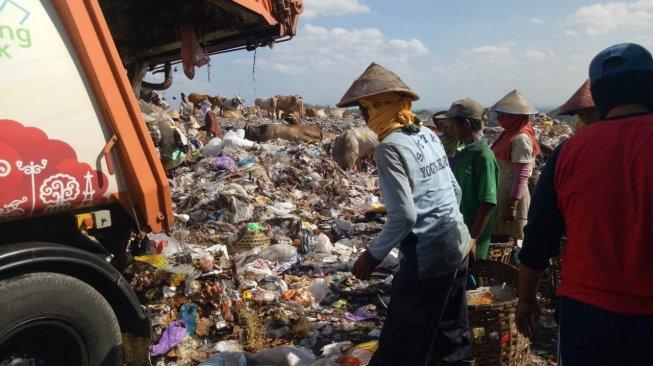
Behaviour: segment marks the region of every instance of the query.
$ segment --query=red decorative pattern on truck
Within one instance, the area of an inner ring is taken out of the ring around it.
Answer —
[[[26,127],[14,120],[0,120],[0,201],[0,222],[23,217],[47,214],[78,208],[94,206],[108,202],[104,196],[108,186],[108,177],[103,173],[94,169],[86,163],[79,162],[74,149],[64,141],[51,139],[40,129],[33,127]]]

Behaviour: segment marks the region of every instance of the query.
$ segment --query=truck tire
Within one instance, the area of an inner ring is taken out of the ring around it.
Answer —
[[[0,365],[44,365],[91,366],[100,365],[113,366],[121,363],[122,347],[121,333],[116,316],[106,299],[91,286],[73,277],[55,273],[31,273],[0,281]]]

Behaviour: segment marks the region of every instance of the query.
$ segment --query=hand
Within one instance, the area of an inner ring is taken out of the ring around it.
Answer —
[[[357,278],[361,280],[365,280],[369,279],[371,275],[375,268],[375,264],[371,263],[367,256],[366,252],[363,252],[358,258],[354,264],[351,271],[353,275]]]
[[[509,207],[504,216],[504,220],[509,223],[515,221],[515,220],[517,216],[517,207]]]
[[[515,316],[515,320],[518,331],[528,338],[532,340],[533,329],[539,324],[540,308],[539,304],[537,300],[525,301],[519,299],[516,309]]]

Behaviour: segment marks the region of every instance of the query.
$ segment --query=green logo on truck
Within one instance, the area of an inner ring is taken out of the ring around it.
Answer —
[[[30,48],[32,45],[30,30],[22,26],[30,16],[30,12],[25,8],[20,5],[16,0],[0,0],[0,14],[5,15],[10,12],[15,16],[18,24],[16,25],[9,25],[0,23],[0,59],[5,58],[11,59],[13,51],[16,47],[23,48]]]

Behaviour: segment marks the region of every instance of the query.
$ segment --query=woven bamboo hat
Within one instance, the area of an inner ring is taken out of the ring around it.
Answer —
[[[337,105],[338,108],[350,107],[356,105],[360,99],[369,97],[380,94],[391,92],[407,95],[413,101],[419,100],[419,95],[412,90],[397,75],[378,64],[372,63],[359,78],[355,80]]]
[[[513,90],[491,107],[491,110],[508,114],[523,115],[533,115],[538,113],[537,109],[517,90]]]
[[[591,92],[589,78],[561,108],[558,112],[559,115],[574,115],[579,111],[585,109],[591,108],[595,108],[595,104]]]

